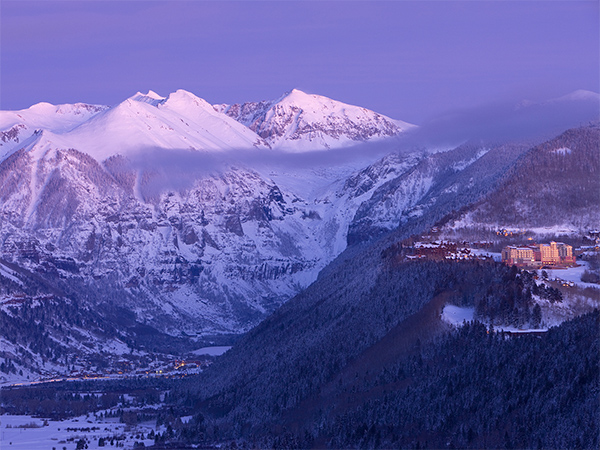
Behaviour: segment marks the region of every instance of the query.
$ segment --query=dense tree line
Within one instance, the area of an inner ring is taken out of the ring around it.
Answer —
[[[535,280],[534,274],[525,270],[520,271],[514,265],[505,270],[502,276],[489,281],[485,294],[477,297],[474,302],[476,317],[492,324],[538,328],[541,324],[542,319],[540,305],[533,302],[533,294],[552,303],[563,301],[562,293],[557,289]]]
[[[369,284],[346,277],[354,272],[347,263],[287,304],[251,332],[201,376],[173,390],[170,400],[178,405],[192,407],[196,417],[176,434],[179,440],[211,442],[242,438],[248,445],[283,447],[287,446],[376,447],[444,446],[501,447],[522,445],[526,433],[528,446],[590,446],[595,442],[591,430],[597,422],[598,358],[597,314],[553,330],[544,337],[510,338],[489,332],[481,323],[470,324],[453,333],[437,318],[444,303],[475,307],[482,297],[500,313],[506,302],[512,301],[510,311],[529,308],[533,278],[527,273],[492,262],[419,261],[400,264],[382,264]],[[545,438],[540,433],[529,433],[530,426],[557,431]],[[524,429],[508,427],[513,414],[517,414]],[[585,430],[578,441],[573,425],[582,421]],[[569,416],[566,426],[558,428],[563,412]],[[566,401],[563,411],[553,407]],[[533,418],[528,423],[524,418],[530,413]]]
[[[329,445],[335,448],[359,447],[413,447],[438,448],[450,446],[460,448],[598,448],[600,417],[598,357],[599,353],[598,311],[549,331],[541,340],[531,335],[507,339],[500,333],[490,335],[480,322],[471,323],[446,336],[433,346],[379,373],[374,382],[360,386],[366,392],[384,388],[385,394],[369,398],[359,406],[338,416],[322,419],[326,424],[313,433],[317,436],[327,436]]]
[[[0,392],[0,414],[33,415],[49,418],[61,419],[99,411],[119,406],[112,417],[130,420],[121,408],[142,407],[160,403],[162,394],[178,382],[161,378],[133,378],[120,380],[103,380],[59,382],[37,385],[18,387],[5,387]],[[146,420],[144,413],[139,413],[135,420]],[[176,412],[187,413],[180,408]],[[172,408],[170,414],[176,414]],[[164,415],[170,412],[167,408]]]
[[[500,333],[489,334],[485,326],[478,322],[469,323],[456,331],[444,335],[405,358],[383,368],[351,385],[340,385],[332,397],[336,402],[332,404],[320,404],[318,408],[296,408],[293,414],[280,414],[281,425],[270,420],[258,427],[244,429],[229,424],[235,432],[224,432],[225,421],[207,420],[211,412],[198,413],[188,425],[179,430],[178,438],[193,442],[229,439],[250,447],[273,448],[308,448],[312,447],[349,448],[597,448],[599,444],[600,407],[599,364],[599,315],[596,311],[549,331],[543,338],[532,336],[509,338]],[[282,380],[288,384],[302,383],[302,373]],[[281,397],[270,401],[281,402]],[[347,407],[337,408],[336,403]]]
[[[565,223],[565,220],[572,220],[575,224],[590,227],[598,223],[598,193],[600,189],[600,155],[598,148],[600,141],[600,128],[595,125],[568,130],[556,138],[539,145],[523,155],[504,177],[498,188],[487,196],[474,210],[476,220],[481,223],[496,223],[523,227],[546,226]]]

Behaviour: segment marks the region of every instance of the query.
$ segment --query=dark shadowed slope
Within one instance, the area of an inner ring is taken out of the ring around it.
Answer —
[[[438,318],[444,304],[473,305],[480,296],[510,297],[521,284],[518,271],[493,263],[414,262],[397,265],[383,261],[373,269],[363,266],[370,274],[362,285],[357,281],[361,263],[336,270],[291,301],[250,333],[198,380],[180,391],[182,401],[195,403],[196,420],[202,416],[202,426],[192,420],[186,436],[199,439],[193,432],[202,429],[204,439],[246,438],[265,445],[353,447],[362,445],[387,448],[416,444],[443,447],[449,441],[460,447],[503,447],[505,438],[522,446],[572,447],[577,442],[588,448],[596,438],[591,431],[597,418],[597,349],[598,345],[597,314],[553,331],[541,339],[532,336],[506,341],[500,336],[488,336],[483,325],[472,325],[464,331],[452,332]],[[567,423],[581,423],[581,432],[557,427],[563,410],[568,417]],[[563,398],[563,392],[571,392],[559,407],[552,406]],[[485,421],[486,415],[495,418],[491,424]]]

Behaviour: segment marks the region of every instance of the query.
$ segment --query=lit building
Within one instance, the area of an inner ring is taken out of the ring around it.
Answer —
[[[562,243],[558,243],[553,241],[548,244],[540,244],[524,247],[506,246],[502,251],[502,261],[508,264],[520,266],[532,267],[549,266],[563,266],[575,264],[575,258],[573,254],[572,246]]]
[[[549,244],[538,244],[540,257],[535,259],[541,261],[542,264],[548,264],[555,265],[560,261],[557,243],[553,241]]]
[[[525,247],[507,246],[502,249],[502,261],[508,264],[520,266],[530,266],[535,264],[535,260],[534,251],[531,247]]]
[[[558,247],[558,251],[560,260],[567,260],[571,259],[574,263],[575,261],[573,254],[573,250],[572,246],[564,244],[565,243],[557,243]]]

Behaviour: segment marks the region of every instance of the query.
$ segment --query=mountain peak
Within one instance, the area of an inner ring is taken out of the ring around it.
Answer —
[[[33,105],[28,109],[31,111],[39,111],[41,112],[48,111],[55,108],[56,106],[50,103],[46,102],[40,102]]]
[[[310,94],[295,88],[286,93],[278,99],[271,103],[274,104],[290,104],[300,106],[314,106],[328,104],[337,104],[346,106],[346,104],[321,95],[314,94]]]
[[[311,97],[313,95],[309,94],[305,93],[305,92],[295,88],[289,91],[288,91],[281,97],[276,101],[280,101],[287,98],[290,99],[303,99]]]
[[[154,91],[150,90],[149,90],[147,94],[144,94],[148,97],[156,99],[162,99],[165,98],[161,96]]]
[[[217,105],[215,109],[226,114],[247,126],[274,147],[295,151],[319,150],[349,146],[360,142],[394,136],[414,126],[410,124],[384,116],[368,109],[343,103],[324,96],[306,93],[298,89],[292,89],[276,100],[253,103],[236,104],[231,106]]]
[[[596,102],[600,100],[600,94],[589,90],[579,89],[558,98],[554,100],[557,101],[596,101]]]
[[[213,111],[213,107],[207,102],[203,99],[188,91],[182,89],[178,89],[178,90],[168,95],[164,102],[164,106],[168,106],[175,109],[179,109],[183,108],[185,109],[198,107],[207,108]]]
[[[129,99],[134,101],[152,104],[154,106],[156,106],[165,100],[165,97],[163,97],[150,89],[146,95],[140,92],[138,92],[133,96]]]

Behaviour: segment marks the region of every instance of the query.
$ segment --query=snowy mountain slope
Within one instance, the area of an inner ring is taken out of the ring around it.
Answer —
[[[71,279],[100,292],[123,292],[129,306],[142,319],[165,331],[208,334],[238,332],[254,324],[267,313],[314,280],[322,267],[343,249],[348,217],[331,219],[328,210],[333,205],[322,203],[320,215],[313,204],[281,189],[273,182],[248,169],[233,169],[199,179],[190,189],[166,192],[147,203],[134,194],[135,186],[153,182],[151,175],[130,170],[126,158],[111,157],[102,165],[82,151],[52,148],[48,142],[38,141],[29,152],[23,149],[13,154],[0,165],[0,240],[2,257],[25,268],[48,276]],[[358,202],[339,211],[355,211]],[[335,239],[326,233],[333,227]]]
[[[66,132],[86,121],[95,115],[107,109],[109,107],[82,103],[59,105],[52,105],[48,103],[39,103],[27,109],[16,111],[0,111],[0,162],[21,147],[23,142],[32,136],[38,130],[47,130],[59,133]]]
[[[201,181],[197,188],[183,194],[171,193],[163,195],[155,205],[142,203],[135,198],[132,190],[121,184],[99,164],[86,154],[73,150],[49,150],[37,162],[29,152],[19,151],[3,162],[0,171],[2,202],[0,206],[2,255],[30,270],[45,272],[48,276],[71,277],[92,284],[98,278],[121,289],[138,289],[139,298],[148,300],[151,305],[137,305],[148,314],[177,317],[184,315],[186,324],[205,316],[217,324],[220,318],[229,326],[222,325],[219,331],[233,331],[249,313],[239,314],[232,312],[231,301],[238,301],[252,290],[264,291],[266,295],[290,295],[289,286],[268,288],[265,277],[277,285],[278,274],[310,264],[314,256],[307,257],[293,243],[290,233],[297,235],[302,231],[269,224],[269,220],[287,214],[284,206],[271,205],[269,195],[282,201],[276,187],[267,184],[248,172],[232,172],[221,177]],[[264,313],[263,299],[254,292],[255,304],[249,308]],[[172,320],[161,324],[172,326]]]
[[[345,104],[322,96],[307,94],[295,88],[276,100],[269,102],[248,103],[229,105],[215,105],[215,109],[237,120],[254,131],[274,148],[298,151],[343,147],[364,141],[394,136],[414,127],[414,125],[392,119],[364,108]]]
[[[314,234],[319,237],[319,242],[322,247],[328,250],[328,254],[332,259],[344,250],[348,243],[348,231],[352,227],[355,216],[363,203],[368,202],[375,191],[386,183],[405,173],[419,163],[424,156],[417,154],[406,154],[392,153],[361,169],[341,177],[327,186],[316,191],[312,196],[308,197],[311,201],[311,213],[317,216],[318,220],[314,222]],[[304,182],[310,184],[309,179],[305,178]]]
[[[73,148],[88,154],[100,162],[115,154],[130,155],[143,150],[159,148],[164,149],[221,151],[235,149],[268,148],[268,144],[249,129],[227,116],[219,113],[207,102],[186,91],[179,90],[164,98],[151,91],[147,94],[138,93],[113,108],[80,104],[55,106],[48,104],[37,104],[27,110],[14,112],[8,111],[0,112],[0,161],[19,149],[30,145],[36,136],[43,134],[42,142],[38,147],[48,144],[56,148],[66,149]]]
[[[448,224],[448,228],[485,229],[532,229],[545,230],[550,234],[553,229],[561,229],[567,232],[580,233],[596,228],[600,220],[600,213],[598,208],[600,185],[598,174],[600,170],[600,126],[592,125],[568,130],[558,136],[530,149],[502,179],[498,188],[465,211],[460,217]]]
[[[169,149],[218,151],[232,149],[243,149],[268,146],[255,133],[223,114],[218,113],[205,101],[186,91],[179,90],[164,99],[151,91],[146,95],[139,93],[111,108],[106,110],[61,137],[72,147],[88,153],[100,161],[116,154],[130,155],[135,152],[154,148]],[[96,139],[101,135],[104,139]]]
[[[31,144],[40,133],[44,134],[43,141],[63,150],[73,148],[88,154],[97,160],[102,161],[117,154],[126,156],[139,155],[149,149],[168,149],[213,151],[276,148],[301,151],[343,147],[361,142],[395,136],[413,126],[356,106],[349,105],[316,95],[309,95],[295,89],[275,101],[249,104],[212,106],[202,99],[187,91],[179,90],[163,98],[151,90],[147,94],[139,93],[112,107],[79,104],[54,106],[46,103],[35,105],[27,110],[0,112],[0,162],[15,151]]]
[[[495,187],[495,183],[529,146],[519,143],[496,145],[478,143],[468,143],[451,150],[427,156],[373,191],[369,198],[360,204],[348,230],[348,243],[352,244],[373,238],[401,226],[408,230],[428,227],[445,215],[475,201]]]
[[[139,93],[112,108],[103,108],[80,123],[73,119],[62,127],[48,119],[0,163],[0,254],[10,262],[45,277],[66,279],[82,288],[83,295],[92,298],[94,292],[104,292],[111,301],[123,301],[138,318],[168,333],[236,333],[247,329],[315,279],[321,268],[344,249],[349,222],[362,201],[368,198],[369,192],[389,179],[390,175],[413,164],[399,157],[386,160],[380,175],[372,168],[368,182],[344,183],[352,165],[328,169],[284,170],[274,177],[283,183],[281,187],[267,174],[224,163],[209,170],[201,170],[203,159],[189,159],[193,152],[181,153],[190,148],[220,152],[233,149],[273,152],[254,132],[187,91],[178,91],[164,98],[151,91],[146,94]],[[310,189],[296,190],[288,181],[300,176]],[[182,173],[187,182],[160,184],[166,178],[177,178]],[[150,155],[157,158],[140,167],[139,154]],[[165,172],[164,162],[174,166],[179,172]],[[324,107],[339,108],[328,100]]]

